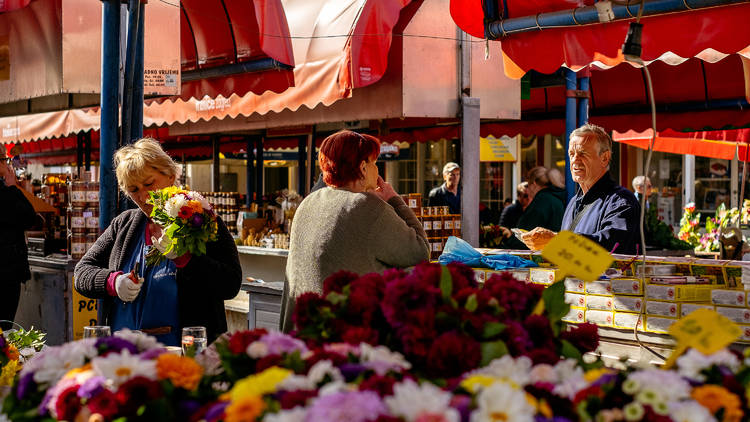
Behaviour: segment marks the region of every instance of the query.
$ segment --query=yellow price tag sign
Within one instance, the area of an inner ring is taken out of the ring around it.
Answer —
[[[710,309],[701,308],[694,311],[673,324],[669,329],[669,333],[675,338],[677,345],[674,351],[665,364],[667,368],[671,367],[682,353],[691,347],[706,355],[713,354],[727,346],[741,336],[742,332],[737,325],[726,317]]]
[[[592,240],[569,231],[561,231],[542,249],[542,257],[562,270],[560,273],[572,275],[582,280],[587,281],[597,280],[613,262],[612,255]]]

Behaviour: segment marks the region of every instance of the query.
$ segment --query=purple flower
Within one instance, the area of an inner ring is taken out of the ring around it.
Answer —
[[[167,349],[163,348],[156,348],[143,352],[140,356],[142,360],[150,360],[155,359],[162,354],[168,352]]]
[[[90,399],[100,393],[104,390],[103,384],[106,382],[106,378],[99,376],[95,376],[90,378],[83,383],[79,389],[77,393],[80,398]]]
[[[382,414],[387,412],[386,408],[377,393],[370,391],[362,391],[358,392],[343,392],[335,393],[320,397],[311,406],[305,418],[305,422],[321,421],[342,422],[363,422],[376,419]]]
[[[5,338],[4,335],[0,334],[0,350],[5,348],[6,344],[7,343]]]
[[[294,338],[286,334],[276,332],[272,332],[262,336],[258,341],[262,342],[267,346],[269,355],[278,354],[276,355],[288,354],[298,350],[300,354],[308,353],[308,349],[303,341]]]
[[[455,395],[451,400],[451,407],[455,408],[459,412],[460,418],[462,422],[467,422],[470,420],[471,410],[471,405],[472,401],[470,397],[462,395]]]
[[[345,363],[340,365],[339,369],[347,382],[351,382],[357,378],[361,373],[368,369],[365,365],[353,363]]]
[[[120,352],[125,349],[129,351],[131,355],[139,354],[138,353],[137,347],[132,343],[122,338],[112,336],[108,337],[98,338],[95,344],[95,348],[99,350],[100,354],[104,354],[107,352]]]
[[[19,400],[23,400],[27,395],[30,391],[36,388],[36,383],[33,378],[33,372],[27,372],[24,376],[20,378],[17,388],[16,392],[16,396]]]
[[[46,393],[44,397],[38,408],[38,411],[40,416],[45,416],[50,413],[49,412],[49,404],[52,398],[53,394],[54,388],[49,388]]]
[[[210,422],[211,421],[216,421],[221,417],[224,412],[226,407],[231,403],[227,401],[223,401],[216,404],[209,408],[205,415],[205,419]]]
[[[202,214],[196,213],[190,218],[190,223],[194,228],[198,228],[202,226],[205,220]]]
[[[197,413],[201,405],[199,401],[193,400],[187,400],[179,402],[178,407],[178,411],[179,419],[186,420],[190,419],[193,414]]]

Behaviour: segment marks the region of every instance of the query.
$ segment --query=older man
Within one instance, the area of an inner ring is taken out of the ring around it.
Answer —
[[[442,173],[445,183],[432,189],[429,194],[429,206],[448,206],[451,214],[460,214],[461,206],[461,189],[459,185],[460,179],[460,168],[458,164],[454,162],[450,162],[444,165]]]
[[[639,222],[640,210],[639,205],[633,193],[616,183],[609,174],[609,167],[612,157],[611,137],[599,126],[587,124],[575,130],[571,135],[569,145],[570,169],[573,181],[580,185],[577,193],[567,206],[562,223],[562,229],[581,234],[593,240],[609,251],[624,254],[636,254],[639,238]]]

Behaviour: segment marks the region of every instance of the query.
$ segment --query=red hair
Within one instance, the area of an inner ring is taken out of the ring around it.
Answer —
[[[380,141],[375,137],[346,130],[342,130],[327,137],[321,145],[319,153],[319,164],[323,174],[323,179],[328,186],[340,187],[359,179],[363,176],[359,167],[362,161],[376,160],[380,152]]]

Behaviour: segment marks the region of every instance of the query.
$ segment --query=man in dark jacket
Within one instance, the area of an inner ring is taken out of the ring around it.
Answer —
[[[609,165],[612,158],[611,139],[602,127],[586,124],[571,133],[569,146],[570,168],[573,180],[579,185],[579,190],[573,199],[569,202],[564,215],[561,229],[581,234],[593,240],[609,251],[624,254],[635,254],[640,240],[639,231],[639,223],[640,207],[632,192],[616,183],[609,174]]]
[[[32,227],[34,223],[36,214],[31,204],[17,185],[17,180],[14,171],[5,155],[5,150],[3,146],[0,150],[0,191],[0,243],[0,290],[0,320],[13,321],[16,313],[20,297],[21,285],[31,278],[29,267],[27,248],[24,231]]]
[[[428,200],[429,206],[448,206],[451,214],[460,214],[461,210],[461,189],[459,185],[460,179],[460,168],[458,164],[453,162],[448,162],[443,168],[443,177],[445,182],[440,186],[435,188],[430,191]]]

